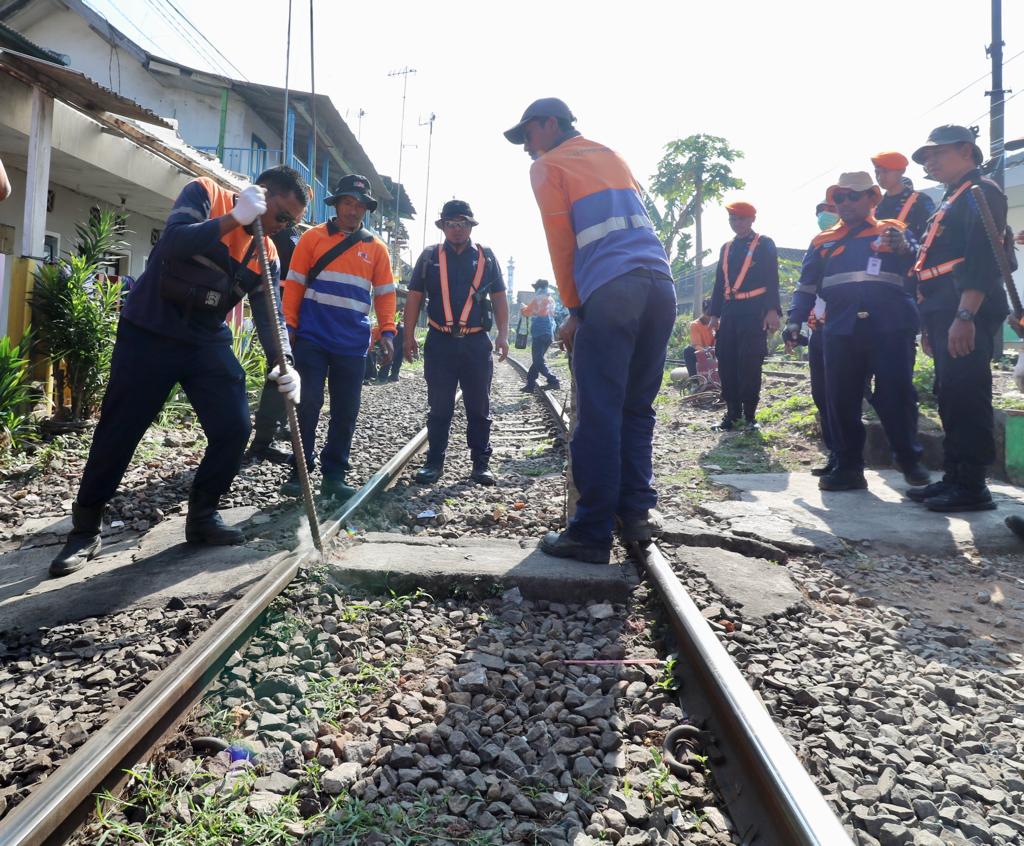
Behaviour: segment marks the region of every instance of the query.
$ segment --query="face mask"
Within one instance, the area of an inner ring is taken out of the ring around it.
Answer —
[[[824,211],[817,213],[817,220],[819,229],[823,231],[835,225],[839,220],[839,215],[833,212]]]

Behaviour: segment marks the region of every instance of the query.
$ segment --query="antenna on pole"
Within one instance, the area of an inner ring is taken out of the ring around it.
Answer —
[[[357,141],[361,142],[361,126],[363,117],[368,113],[364,109],[360,107],[358,111],[357,136]]]
[[[514,290],[514,277],[515,265],[514,258],[510,256],[507,266],[507,280],[508,296],[509,300],[514,302],[515,291]]]
[[[1003,66],[1002,15],[1002,0],[991,0],[991,16],[992,44],[986,48],[986,54],[990,56],[992,67],[992,90],[985,92],[991,98],[990,113],[990,155],[994,161],[994,167],[990,175],[1002,191],[1004,184],[1005,159],[1004,150],[1004,95],[1002,71]]]
[[[429,125],[428,146],[426,177],[426,184],[423,205],[423,237],[422,248],[426,249],[427,219],[429,215],[429,196],[432,144],[432,138],[434,122],[436,118],[436,114],[432,112],[426,121],[420,120],[418,125]]]
[[[310,62],[311,84],[311,126],[312,140],[309,165],[309,185],[315,189],[316,181],[317,122],[315,76],[315,52],[314,29],[314,0],[310,0]],[[317,220],[314,216],[312,220]]]
[[[282,139],[281,150],[282,164],[290,165],[290,162],[285,161],[287,146],[288,126],[289,92],[290,52],[292,13],[292,0],[288,0],[288,16],[286,50],[286,61],[284,93],[284,113],[282,129]]]
[[[395,184],[396,188],[395,207],[395,214],[393,223],[391,244],[393,252],[392,259],[393,272],[397,272],[399,265],[399,257],[397,241],[398,236],[400,205],[402,189],[401,179],[402,175],[402,160],[404,149],[404,125],[408,78],[410,74],[416,73],[416,69],[406,66],[400,70],[388,73],[389,77],[403,76],[403,83],[402,104],[400,130],[400,143],[397,178]]]

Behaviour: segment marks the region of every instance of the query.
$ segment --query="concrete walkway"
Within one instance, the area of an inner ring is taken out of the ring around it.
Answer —
[[[740,500],[704,503],[699,510],[725,523],[733,533],[757,537],[792,552],[841,549],[843,541],[870,541],[876,549],[885,547],[927,554],[947,554],[971,548],[982,554],[1001,552],[1024,552],[1024,544],[1002,524],[1008,514],[1024,514],[1024,490],[1002,483],[990,485],[998,506],[997,510],[949,515],[932,512],[903,496],[908,487],[898,472],[892,470],[865,471],[869,486],[866,490],[843,492],[820,492],[817,477],[802,473],[738,474],[714,475],[712,480],[739,490]]]

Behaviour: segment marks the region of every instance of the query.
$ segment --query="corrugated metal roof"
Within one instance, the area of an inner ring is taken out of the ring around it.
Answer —
[[[0,61],[16,75],[31,84],[37,85],[50,93],[54,98],[85,111],[104,111],[170,129],[172,125],[148,108],[101,85],[79,71],[12,50],[2,49],[0,53]]]
[[[30,56],[63,65],[67,64],[66,57],[42,47],[31,41],[21,33],[0,21],[0,47],[13,49]]]

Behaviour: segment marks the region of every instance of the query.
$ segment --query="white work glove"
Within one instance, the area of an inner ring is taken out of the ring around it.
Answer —
[[[290,400],[293,404],[298,405],[300,401],[300,378],[297,370],[293,368],[289,368],[286,373],[282,375],[279,366],[275,365],[267,375],[268,380],[276,381],[279,392],[283,394],[287,400]]]
[[[1013,373],[1014,380],[1019,391],[1024,392],[1024,353],[1020,353],[1014,368]]]
[[[230,213],[240,225],[247,226],[251,224],[267,210],[266,194],[263,187],[256,185],[249,185],[238,195],[236,204]]]

